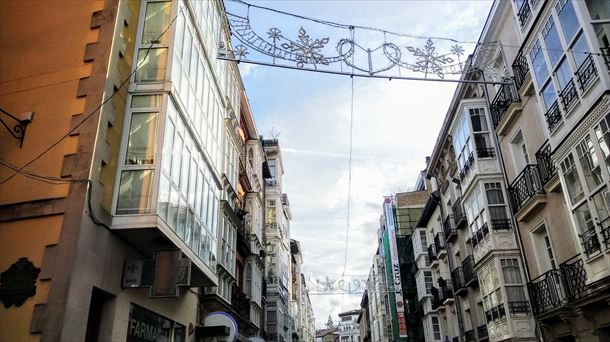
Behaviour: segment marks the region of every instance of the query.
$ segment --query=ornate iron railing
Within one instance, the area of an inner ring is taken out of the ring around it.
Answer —
[[[504,317],[506,316],[506,311],[503,303],[500,303],[500,304],[496,306],[491,308],[491,309],[486,311],[485,314],[488,323],[489,322],[494,321]]]
[[[524,168],[511,184],[508,189],[510,195],[512,207],[514,212],[518,212],[531,198],[538,194],[543,194],[544,192],[543,185],[537,164],[529,164]]]
[[[453,285],[453,287],[456,292],[466,287],[464,274],[462,266],[457,266],[451,273],[451,277]]]
[[[471,152],[467,160],[466,160],[464,165],[460,171],[460,179],[463,180],[466,176],[470,170],[474,162],[474,156],[472,152]]]
[[[522,314],[529,314],[530,310],[529,302],[525,301],[509,301],[508,304],[509,312],[512,316]]]
[[[503,84],[499,89],[490,106],[490,110],[494,127],[496,129],[498,125],[502,118],[506,113],[508,109],[511,104],[516,102],[520,102],[520,98],[517,91],[514,89],[514,85],[512,83],[508,84]]]
[[[528,283],[528,287],[534,315],[539,315],[551,310],[561,307],[568,303],[568,296],[565,285],[563,275],[560,269],[551,269]]]
[[[464,277],[464,282],[466,286],[471,285],[473,281],[477,284],[477,275],[475,271],[474,270],[474,259],[472,255],[467,256],[462,262],[462,266]]]
[[[578,99],[578,96],[575,84],[572,78],[563,88],[559,94],[561,101],[566,112],[575,104]]]
[[[477,328],[477,333],[479,340],[483,339],[488,337],[488,332],[487,327],[486,325],[482,325],[478,327]]]
[[[526,57],[523,55],[522,51],[520,51],[514,61],[512,65],[515,81],[516,89],[520,89],[522,86],[529,73],[529,68]]]
[[[591,85],[598,75],[597,69],[594,62],[593,55],[589,54],[577,70],[576,74],[581,90],[584,91]]]
[[[605,46],[607,47],[603,47],[599,50],[601,50],[601,54],[603,57],[606,65],[609,70],[610,70],[610,46]]]
[[[568,299],[571,301],[584,297],[587,293],[587,276],[586,271],[584,268],[584,263],[579,254],[559,265],[562,274]]]
[[[492,147],[477,147],[476,150],[477,154],[477,158],[494,158],[495,156],[495,149]]]
[[[477,246],[489,233],[489,229],[486,221],[482,226],[476,233],[472,235],[472,246],[473,248]]]
[[[551,147],[547,140],[539,150],[535,154],[538,166],[538,169],[540,176],[542,184],[544,185],[551,179],[556,175],[557,169],[551,158]]]
[[[519,19],[520,26],[523,28],[529,17],[531,13],[531,9],[529,4],[527,0],[524,0],[521,5],[519,9],[517,14]]]
[[[431,303],[432,309],[432,310],[436,310],[442,303],[440,299],[439,289],[438,289],[433,286],[432,286],[430,290],[432,297]]]
[[[510,219],[506,218],[501,218],[497,219],[492,219],[490,220],[492,229],[495,231],[506,231],[511,229],[512,225]]]
[[[453,289],[451,285],[453,285],[451,283],[444,279],[439,277],[438,282],[439,287],[440,299],[441,303],[443,303],[447,300],[453,298]]]
[[[549,130],[552,131],[556,127],[558,123],[560,123],[562,119],[561,112],[560,112],[557,100],[556,100],[547,111],[545,114],[545,116]]]
[[[610,217],[609,217],[600,222],[600,226],[603,239],[606,249],[610,249]]]
[[[466,216],[463,208],[462,203],[461,197],[458,197],[456,201],[453,205],[452,208],[453,216],[456,228],[460,227],[461,223],[466,222]]]
[[[437,253],[435,244],[432,244],[428,246],[428,256],[430,261],[432,262],[432,261],[437,259]]]
[[[435,235],[434,239],[434,243],[436,247],[436,251],[440,254],[440,251],[445,249],[446,247],[445,236],[443,232],[439,232]]]
[[[601,247],[599,239],[596,230],[595,226],[580,235],[579,234],[583,248],[587,256],[588,257],[597,252],[601,252]]]
[[[250,317],[250,301],[248,297],[241,289],[236,286],[234,286],[232,290],[231,301],[231,308],[239,315],[246,320],[249,321]]]
[[[445,219],[443,222],[443,229],[444,235],[447,241],[450,241],[457,237],[457,231],[454,223],[453,216],[454,215],[449,214]]]

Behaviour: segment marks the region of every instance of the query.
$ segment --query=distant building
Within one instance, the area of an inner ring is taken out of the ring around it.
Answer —
[[[339,336],[339,342],[359,342],[360,334],[359,328],[357,320],[360,313],[359,309],[343,312],[338,314],[339,318],[337,328],[337,332]]]

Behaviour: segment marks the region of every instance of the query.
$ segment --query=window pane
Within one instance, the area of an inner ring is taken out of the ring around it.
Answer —
[[[505,206],[497,206],[495,207],[489,207],[489,211],[491,219],[492,220],[504,220],[508,219],[506,212]]]
[[[594,227],[594,223],[589,209],[586,202],[575,209],[574,214],[577,220],[581,233],[586,231]]]
[[[162,170],[169,176],[171,173],[172,151],[173,150],[174,126],[169,118],[166,122],[165,135],[163,143],[162,167]]]
[[[167,222],[170,227],[175,231],[177,226],[178,211],[179,203],[179,198],[180,196],[177,189],[173,186],[171,187],[170,196],[170,200],[168,214],[168,218]]]
[[[576,167],[574,165],[574,159],[571,153],[561,164],[562,170],[571,202],[573,204],[584,197],[583,190]]]
[[[588,136],[577,146],[577,150],[580,164],[584,174],[584,178],[586,183],[589,190],[592,190],[596,187],[602,182],[601,173],[601,168],[596,153],[594,149],[593,144],[589,136]]]
[[[146,14],[143,32],[142,44],[164,44],[168,42],[168,34],[162,34],[167,28],[170,21],[171,2],[148,2],[146,10]]]
[[[530,55],[535,76],[536,76],[536,83],[540,89],[546,81],[549,75],[549,72],[546,65],[546,61],[544,60],[542,51],[539,40],[537,41],[534,46]]]
[[[147,82],[160,81],[165,79],[165,75],[167,58],[167,48],[157,48],[149,49],[147,48],[138,50],[138,63],[139,67],[136,72],[136,82]],[[148,55],[146,51],[150,51]]]
[[[597,215],[600,222],[602,222],[608,218],[610,214],[610,193],[607,191],[599,191],[593,198],[593,202],[596,209]]]
[[[150,108],[159,107],[161,102],[161,95],[137,95],[132,97],[131,106],[131,108]]]
[[[127,152],[125,163],[131,165],[153,164],[155,151],[156,139],[157,113],[132,113]]]
[[[118,202],[117,207],[117,214],[135,214],[148,213],[150,208],[150,191],[153,178],[153,170],[137,170],[133,171],[124,171],[121,173],[121,177]]]
[[[547,53],[552,66],[555,66],[561,57],[563,53],[563,48],[559,39],[557,29],[552,18],[550,18],[543,30],[545,44]]]
[[[560,0],[555,7],[558,13],[561,26],[565,37],[567,42],[570,42],[580,27],[574,10],[573,5],[571,0]]]
[[[577,68],[580,67],[589,54],[589,48],[584,34],[581,33],[572,48],[572,54],[574,57],[576,64]]]
[[[524,287],[522,286],[507,286],[506,289],[506,293],[508,302],[521,302],[526,301],[525,293],[524,291]]]
[[[167,222],[167,213],[169,206],[170,189],[171,187],[169,180],[166,176],[162,173],[160,177],[160,182],[158,200],[157,212],[162,219]]]
[[[542,91],[542,96],[544,101],[545,107],[548,110],[553,104],[556,101],[557,97],[553,83],[549,81]]]
[[[565,58],[561,61],[560,65],[555,72],[556,79],[558,80],[561,89],[565,89],[564,88],[568,82],[572,79],[572,73],[571,69],[567,60],[567,58]]]

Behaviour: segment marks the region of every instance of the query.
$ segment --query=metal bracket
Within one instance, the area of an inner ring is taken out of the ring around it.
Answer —
[[[29,111],[24,119],[20,119],[14,116],[8,112],[0,108],[0,112],[4,113],[4,114],[12,119],[17,122],[12,128],[0,117],[0,122],[9,132],[13,137],[20,141],[20,148],[22,147],[26,132],[26,129],[33,119],[34,113]]]

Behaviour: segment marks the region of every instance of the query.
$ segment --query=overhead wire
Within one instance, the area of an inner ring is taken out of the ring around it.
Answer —
[[[152,40],[150,46],[146,48],[146,52],[142,60],[137,63],[133,71],[126,77],[112,94],[93,110],[88,114],[77,124],[65,134],[35,157],[21,167],[5,179],[0,182],[1,186],[27,167],[35,162],[68,137],[96,113],[117,94],[119,90],[127,84],[131,78],[147,59],[149,54],[153,47],[155,41],[157,41],[166,34],[182,11],[181,8],[176,15],[172,19],[166,28],[161,32],[157,38]]]

